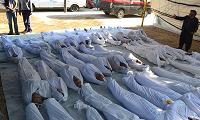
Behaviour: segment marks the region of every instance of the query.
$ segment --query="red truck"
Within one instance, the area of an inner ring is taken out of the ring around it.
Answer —
[[[114,15],[118,17],[118,18],[122,18],[126,15],[136,15],[134,14],[142,15],[144,4],[144,0],[101,0],[100,5],[100,10],[104,10],[102,11],[107,15]],[[147,14],[150,14],[151,12],[151,6],[149,1],[147,4]]]

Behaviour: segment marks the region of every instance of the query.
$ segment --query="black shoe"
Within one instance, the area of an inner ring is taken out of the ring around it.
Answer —
[[[13,32],[9,32],[8,35],[13,35]]]
[[[16,35],[20,35],[19,31],[18,33],[17,31]]]
[[[31,30],[26,31],[30,33],[33,31]]]

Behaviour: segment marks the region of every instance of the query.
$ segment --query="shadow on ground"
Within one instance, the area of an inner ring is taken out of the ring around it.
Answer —
[[[53,19],[66,20],[74,20],[89,19],[118,19],[116,16],[112,15],[98,14],[84,14],[80,15],[50,15],[46,17]],[[124,18],[139,18],[142,16],[131,15],[127,15],[129,16],[125,16]]]

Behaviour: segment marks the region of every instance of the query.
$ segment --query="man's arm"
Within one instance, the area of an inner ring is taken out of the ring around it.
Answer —
[[[173,15],[172,19],[173,18],[177,20],[181,20],[181,21],[186,19],[187,16],[182,17],[174,15]]]

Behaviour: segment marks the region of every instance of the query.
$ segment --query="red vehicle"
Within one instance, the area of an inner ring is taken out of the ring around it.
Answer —
[[[94,8],[95,8],[95,4],[93,0],[87,0],[87,7],[91,9]]]
[[[144,4],[144,0],[101,0],[100,5],[100,9],[103,10],[106,15],[114,15],[118,17],[119,18],[123,18],[125,14],[126,15],[133,15],[137,14],[142,15],[143,11]],[[150,14],[151,12],[151,7],[150,2],[148,2],[147,7],[147,14]]]

